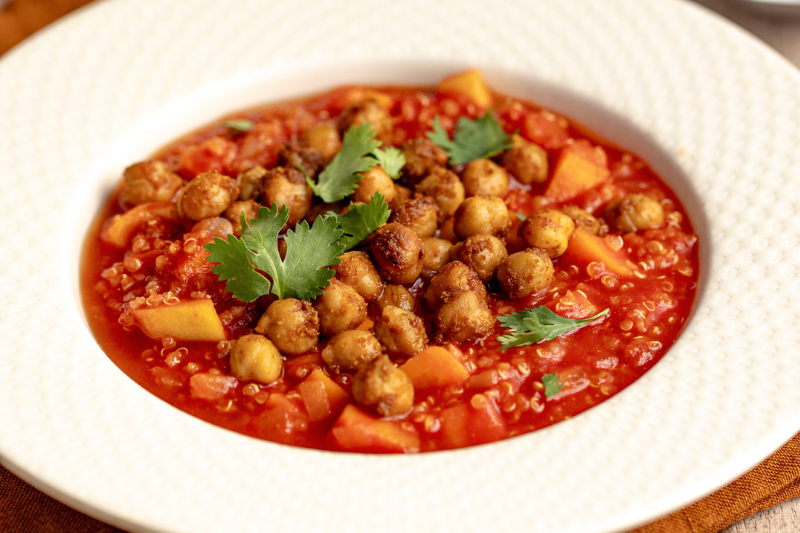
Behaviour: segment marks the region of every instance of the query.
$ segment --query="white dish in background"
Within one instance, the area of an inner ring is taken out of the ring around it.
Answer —
[[[94,5],[27,42],[0,61],[0,163],[4,238],[0,243],[0,319],[4,349],[0,353],[0,460],[11,470],[71,506],[134,531],[437,531],[534,530],[589,532],[622,530],[648,521],[698,499],[752,467],[800,429],[800,354],[798,350],[798,227],[793,220],[800,207],[800,75],[780,57],[738,29],[692,5],[674,1],[468,2],[450,3],[311,0],[303,3],[242,0],[233,10],[211,0],[168,3],[151,0],[118,0]],[[204,423],[151,396],[119,371],[98,349],[86,327],[77,293],[78,250],[88,223],[124,166],[190,129],[231,110],[345,83],[428,83],[467,66],[480,67],[493,87],[547,105],[645,157],[680,194],[701,237],[701,288],[693,319],[673,349],[644,378],[602,405],[546,430],[485,446],[413,456],[374,456],[295,449],[246,437]]]

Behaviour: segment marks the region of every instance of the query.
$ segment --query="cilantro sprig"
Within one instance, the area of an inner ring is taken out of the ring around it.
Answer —
[[[285,233],[286,252],[285,259],[281,259],[278,247],[278,234],[289,219],[289,210],[285,205],[280,208],[274,202],[272,207],[259,209],[257,218],[248,222],[242,213],[242,235],[240,239],[230,234],[227,241],[219,238],[203,247],[211,254],[207,260],[218,264],[210,270],[226,282],[226,288],[236,298],[244,302],[251,302],[264,295],[272,293],[279,298],[295,298],[303,300],[310,300],[322,294],[322,289],[330,284],[329,280],[334,276],[334,271],[326,267],[340,262],[339,256],[344,252],[345,245],[339,241],[343,234],[335,217],[319,217],[310,228],[305,220]]]
[[[432,132],[428,132],[426,136],[435,144],[442,148],[447,154],[452,165],[463,164],[476,159],[487,158],[497,155],[512,147],[512,141],[499,124],[492,112],[488,112],[481,118],[474,120],[464,117],[458,119],[452,141],[441,125],[438,116],[434,119]]]
[[[381,142],[375,139],[376,133],[368,123],[357,127],[351,126],[343,137],[342,147],[340,152],[336,154],[331,162],[319,175],[316,183],[306,175],[306,180],[313,192],[325,202],[331,203],[340,200],[353,193],[362,177],[361,173],[369,171],[378,164],[378,160],[370,155],[380,146]]]
[[[222,126],[226,128],[241,132],[245,132],[250,130],[254,128],[255,124],[251,120],[245,119],[236,119],[238,120],[233,120],[222,123]]]
[[[402,168],[406,163],[406,158],[403,152],[395,147],[388,147],[384,149],[378,148],[373,151],[371,155],[376,159],[378,163],[391,178],[397,180],[400,176],[400,172]]]
[[[345,246],[345,251],[350,250],[388,220],[391,213],[384,197],[380,192],[376,192],[368,204],[351,204],[345,214],[335,215],[344,233],[339,242]]]
[[[533,308],[527,308],[517,312],[500,316],[496,319],[504,326],[513,331],[509,334],[498,337],[503,350],[520,346],[531,345],[541,341],[548,341],[575,330],[579,329],[600,318],[609,314],[609,308],[592,317],[585,319],[570,319],[562,317],[543,305]]]
[[[556,373],[555,372],[548,374],[544,374],[542,377],[542,382],[544,386],[544,390],[546,399],[549,399],[559,393],[562,389],[563,385],[559,384],[561,377]]]

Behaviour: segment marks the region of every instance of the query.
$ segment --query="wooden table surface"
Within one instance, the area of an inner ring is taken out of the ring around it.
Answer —
[[[768,16],[743,9],[742,3],[734,0],[695,0],[699,3],[733,21],[761,39],[786,57],[800,68],[800,15],[792,18],[784,16],[780,17]],[[0,56],[15,44],[41,27],[53,21],[74,9],[90,2],[92,0],[0,0],[0,52]],[[734,524],[722,533],[787,533],[800,531],[800,497],[766,510]]]

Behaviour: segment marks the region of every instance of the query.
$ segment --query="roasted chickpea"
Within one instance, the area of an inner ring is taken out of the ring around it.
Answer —
[[[333,158],[341,149],[341,141],[338,130],[332,122],[323,122],[315,125],[303,132],[302,138],[309,146],[318,150],[326,162]]]
[[[453,172],[441,167],[434,167],[426,177],[416,185],[415,191],[424,195],[433,198],[439,210],[439,216],[441,220],[448,216],[453,215],[458,207],[464,200],[465,196],[464,187],[457,175]]]
[[[554,266],[548,254],[543,250],[535,248],[531,248],[510,255],[503,260],[497,269],[497,278],[504,292],[511,298],[519,298],[531,295],[549,286],[554,280]]]
[[[575,224],[576,229],[580,229],[593,235],[597,235],[602,234],[604,225],[602,222],[586,211],[574,205],[568,205],[562,208],[562,212],[570,217]]]
[[[370,253],[382,277],[391,283],[398,284],[411,284],[419,277],[422,267],[422,243],[420,238],[410,229],[400,224],[394,223],[388,223],[378,229],[373,235],[370,245]]]
[[[380,342],[372,333],[356,329],[343,332],[332,338],[326,347],[322,350],[321,355],[327,366],[334,372],[346,371],[350,372],[355,371],[381,355],[382,350]]]
[[[239,200],[249,200],[253,198],[257,198],[260,194],[263,183],[264,176],[267,174],[267,170],[263,167],[258,165],[240,173],[237,177],[237,182],[240,189]]]
[[[224,216],[231,223],[233,230],[233,234],[237,237],[241,235],[242,227],[241,220],[242,212],[248,222],[256,218],[260,205],[253,200],[248,200],[246,201],[237,201],[232,203],[225,211]]]
[[[519,233],[528,246],[545,250],[551,258],[559,257],[566,251],[570,238],[575,230],[575,224],[569,216],[560,211],[553,209],[542,209],[532,213],[520,224]]]
[[[234,180],[215,171],[209,171],[198,175],[185,187],[180,192],[177,199],[177,210],[180,215],[195,221],[209,217],[216,217],[225,211],[239,192]]]
[[[233,226],[227,219],[219,217],[212,217],[203,219],[193,225],[191,232],[206,231],[213,237],[226,238],[228,235],[233,233]]]
[[[351,287],[367,302],[375,301],[382,293],[384,284],[367,253],[360,251],[351,251],[339,256],[342,262],[331,267],[336,273],[336,278],[343,283]]]
[[[451,257],[460,261],[475,272],[482,282],[486,283],[494,278],[499,265],[508,254],[504,243],[496,237],[486,234],[478,234],[469,237],[464,241],[456,245],[452,250]]]
[[[314,178],[322,168],[325,160],[320,151],[303,140],[294,140],[286,143],[279,148],[278,155],[278,165],[284,167],[293,168],[302,167],[306,174]]]
[[[526,140],[518,135],[512,135],[513,146],[505,152],[502,158],[502,164],[517,180],[524,184],[539,183],[546,181],[548,174],[548,163],[547,154],[544,149],[537,145]]]
[[[404,173],[408,182],[412,185],[429,174],[432,168],[445,166],[448,159],[447,153],[441,148],[425,137],[420,137],[408,141],[403,144],[400,149],[406,157],[406,164],[404,168]]]
[[[281,377],[283,366],[283,360],[278,350],[272,342],[263,335],[251,334],[240,337],[233,345],[230,355],[231,372],[238,380],[254,380],[264,384],[269,384]]]
[[[297,355],[305,353],[317,344],[319,335],[319,319],[316,311],[310,302],[288,298],[274,301],[268,308],[259,321],[255,329],[256,332],[267,336],[283,354],[292,355]]]
[[[366,304],[364,300],[354,289],[334,278],[333,278],[330,285],[324,289],[324,293],[315,300],[314,306],[318,313],[321,331],[324,335],[331,336],[356,327],[363,322],[366,317]]]
[[[384,143],[391,143],[391,137],[393,125],[391,116],[388,110],[379,102],[373,98],[367,98],[358,103],[351,106],[346,109],[341,116],[340,123],[340,130],[344,133],[351,127],[357,127],[364,124],[369,124],[372,129],[376,131],[376,138]]]
[[[663,226],[665,216],[663,208],[659,202],[642,194],[629,194],[623,198],[611,201],[606,210],[606,215],[620,231],[634,232],[640,230],[657,228]]]
[[[442,268],[450,259],[450,252],[453,247],[452,243],[446,240],[430,237],[422,239],[423,248],[422,269],[422,275],[429,278],[433,276],[442,269]]]
[[[439,227],[439,231],[437,237],[448,241],[454,244],[460,241],[454,230],[454,217],[450,216],[445,219],[440,223]]]
[[[499,198],[477,196],[468,198],[459,206],[455,213],[454,222],[455,233],[462,239],[481,233],[498,236],[502,236],[508,228],[510,223],[508,215],[508,210],[503,200]]]
[[[404,287],[400,285],[385,285],[383,293],[376,302],[378,309],[382,309],[387,306],[395,306],[405,310],[413,312],[416,306],[416,301],[409,291]]]
[[[468,163],[462,172],[461,178],[465,189],[466,196],[480,196],[501,197],[505,195],[508,190],[509,184],[509,180],[507,171],[489,159],[477,159]]]
[[[382,167],[375,167],[370,170],[362,174],[362,178],[358,183],[358,185],[351,197],[353,201],[358,202],[369,203],[373,195],[378,192],[382,194],[387,203],[393,201],[396,193],[393,180],[387,174]]]
[[[394,209],[400,204],[413,198],[415,194],[410,189],[399,184],[395,182],[394,186],[395,192],[394,200],[390,204],[390,209]]]
[[[463,290],[450,295],[438,311],[436,317],[436,342],[464,342],[484,337],[493,331],[495,319],[492,313],[484,303],[479,295],[470,290]]]
[[[354,377],[352,389],[353,397],[360,406],[377,414],[382,417],[400,416],[406,413],[413,407],[414,389],[409,377],[392,363],[387,356],[383,355],[363,367]]]
[[[302,173],[297,168],[277,167],[268,171],[265,175],[260,197],[260,203],[265,206],[270,207],[275,203],[280,207],[285,205],[290,212],[288,227],[292,227],[303,219],[311,207],[313,194]]]
[[[456,260],[447,264],[433,277],[424,297],[428,308],[432,310],[438,309],[442,303],[448,299],[450,295],[460,291],[467,290],[474,292],[482,303],[486,302],[488,297],[485,287],[476,273],[463,263]]]
[[[180,176],[171,171],[168,165],[160,161],[145,161],[134,164],[124,170],[124,187],[121,194],[121,198],[124,203],[137,205],[141,203],[170,201],[178,190],[183,186],[183,181]]]
[[[438,212],[434,200],[429,197],[421,197],[406,201],[396,206],[393,210],[389,221],[401,224],[411,229],[422,238],[433,236],[438,228]]]
[[[393,306],[387,306],[383,309],[374,326],[375,336],[389,353],[407,357],[415,355],[424,349],[428,341],[423,320],[412,312]]]

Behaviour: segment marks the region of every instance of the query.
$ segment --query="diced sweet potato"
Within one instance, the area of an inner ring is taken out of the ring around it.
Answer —
[[[467,71],[445,78],[437,84],[437,91],[444,94],[464,97],[484,108],[488,107],[492,102],[491,94],[484,80],[480,71],[476,69],[472,69]]]
[[[315,369],[298,387],[310,419],[315,422],[324,420],[330,417],[337,415],[349,400],[349,394],[339,385],[319,369]]]
[[[200,373],[192,376],[189,381],[190,391],[192,397],[208,400],[217,400],[223,397],[236,387],[238,381],[232,376],[217,375],[205,373]]]
[[[441,412],[440,418],[441,426],[440,433],[443,445],[448,448],[460,448],[468,446],[470,444],[467,431],[467,422],[469,415],[469,408],[464,403],[456,406],[445,409]]]
[[[420,438],[416,430],[405,430],[399,421],[390,421],[372,418],[353,405],[347,405],[332,429],[332,434],[340,446],[347,450],[354,451],[383,452],[415,452],[420,450]]]
[[[256,429],[259,437],[286,444],[297,444],[302,441],[308,426],[309,418],[299,405],[290,399],[286,395],[279,393],[271,393],[265,405],[265,411],[256,419]]]
[[[469,377],[469,372],[453,354],[441,346],[429,346],[420,353],[412,357],[400,367],[410,378],[416,390],[431,387],[444,387],[464,383]]]
[[[577,290],[576,291],[568,290],[564,295],[555,302],[554,311],[565,318],[574,319],[584,319],[596,315],[599,311],[595,305],[589,300],[585,294]]]
[[[195,341],[217,341],[226,340],[226,334],[212,301],[208,299],[198,299],[178,302],[170,305],[162,305],[155,307],[142,307],[131,311],[134,318],[145,334],[152,338],[158,338],[168,335],[178,340]]]
[[[171,202],[157,202],[142,204],[135,207],[123,214],[112,217],[106,224],[101,235],[102,240],[120,248],[125,248],[134,232],[143,224],[148,221],[157,218],[172,220],[177,220],[178,216],[175,204]]]
[[[572,199],[595,187],[607,179],[610,174],[607,165],[607,159],[604,151],[598,147],[592,147],[588,141],[579,140],[563,149],[550,182],[543,196],[551,199],[555,202],[564,202]]]
[[[593,262],[598,262],[603,264],[605,268],[597,271],[592,277],[597,277],[607,272],[622,277],[632,277],[635,268],[622,251],[616,251],[611,248],[603,237],[596,236],[577,228],[570,240],[567,250],[561,257],[567,261],[572,262],[580,266],[586,266]]]

